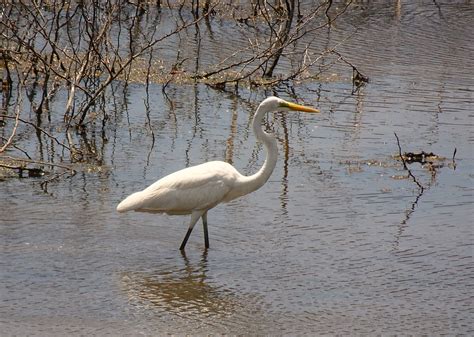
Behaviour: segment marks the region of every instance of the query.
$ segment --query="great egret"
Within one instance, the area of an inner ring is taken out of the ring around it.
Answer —
[[[143,190],[132,194],[117,205],[117,212],[138,211],[136,212],[165,213],[171,215],[184,215],[191,214],[191,217],[188,230],[179,249],[184,250],[187,241],[197,221],[202,218],[204,233],[205,247],[209,249],[209,243],[207,221],[207,212],[220,203],[227,202],[255,191],[266,183],[275,167],[278,155],[277,143],[274,136],[264,131],[261,124],[266,113],[274,111],[286,111],[319,112],[319,110],[289,102],[276,97],[269,97],[262,101],[257,110],[253,119],[252,127],[257,140],[264,144],[267,154],[264,164],[258,172],[250,176],[241,175],[231,164],[220,161],[213,161],[180,170],[164,177]]]

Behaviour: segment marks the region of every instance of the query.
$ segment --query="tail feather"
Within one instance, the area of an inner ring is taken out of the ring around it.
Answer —
[[[117,211],[121,213],[138,209],[143,206],[143,204],[144,198],[142,193],[141,192],[137,192],[132,194],[119,203],[116,209]]]

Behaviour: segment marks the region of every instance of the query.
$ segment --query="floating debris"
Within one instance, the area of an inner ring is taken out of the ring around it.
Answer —
[[[407,164],[411,164],[412,163],[417,162],[423,165],[429,163],[433,163],[437,161],[443,161],[447,159],[445,158],[437,155],[432,152],[426,153],[428,152],[422,151],[418,153],[410,152],[406,152],[402,154],[403,159]],[[400,155],[394,157],[399,160],[401,159]]]

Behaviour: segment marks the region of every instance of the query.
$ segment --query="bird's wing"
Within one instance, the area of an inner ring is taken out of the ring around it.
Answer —
[[[133,210],[147,212],[163,212],[171,214],[186,214],[196,210],[210,209],[220,203],[233,187],[236,178],[237,172],[231,165],[223,162],[209,162],[204,164],[184,169],[171,174],[161,179],[142,191],[133,194],[120,203],[117,209],[121,211]]]

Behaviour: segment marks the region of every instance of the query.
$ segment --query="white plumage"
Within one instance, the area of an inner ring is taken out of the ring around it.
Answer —
[[[278,153],[276,141],[272,135],[263,131],[261,124],[264,117],[267,112],[278,110],[291,110],[307,112],[318,112],[318,110],[288,102],[276,97],[269,97],[260,104],[254,117],[252,126],[257,139],[263,143],[267,151],[267,156],[264,164],[258,172],[250,176],[245,176],[241,174],[230,164],[220,161],[213,161],[180,170],[164,177],[140,192],[133,193],[122,201],[117,207],[118,212],[132,211],[155,213],[166,213],[172,215],[181,215],[192,214],[189,227],[180,249],[184,249],[193,228],[197,221],[202,218],[204,227],[205,247],[209,247],[207,224],[207,211],[223,202],[227,202],[252,192],[261,187],[269,178],[276,164]]]
[[[175,172],[164,177],[142,191],[134,193],[121,202],[117,207],[117,211],[124,212],[132,210],[141,212],[162,213],[166,213],[172,215],[184,215],[192,213],[193,210],[206,210],[212,208],[221,202],[226,202],[232,200],[229,195],[241,176],[236,169],[226,162],[216,161],[212,161]]]

